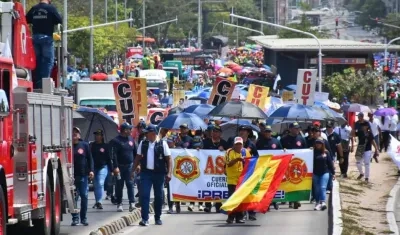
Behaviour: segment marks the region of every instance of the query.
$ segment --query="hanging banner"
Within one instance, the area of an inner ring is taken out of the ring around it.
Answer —
[[[113,84],[114,92],[116,103],[117,110],[120,124],[126,122],[132,125],[137,125],[139,122],[139,110],[136,104],[136,98],[133,92],[134,90],[134,81],[124,81],[122,82],[114,82]]]
[[[216,106],[224,102],[230,101],[232,95],[235,88],[236,83],[225,79],[223,78],[218,77],[215,82],[210,96],[208,101],[208,105],[209,104]]]
[[[308,105],[314,105],[314,97],[317,79],[317,71],[319,70],[313,69],[299,69],[298,71],[296,96],[298,105],[299,104]]]
[[[246,99],[246,101],[258,106],[260,108],[263,110],[264,110],[267,103],[271,103],[269,101],[268,92],[269,94],[269,87],[260,86],[252,84],[249,87],[248,91],[248,95]]]
[[[162,108],[150,108],[149,110],[148,108],[147,121],[148,125],[149,123],[154,125],[158,125],[168,114],[167,110]]]
[[[148,116],[147,115],[147,83],[145,78],[129,77],[128,80],[133,82],[133,93],[136,99],[136,107],[138,108],[139,116],[142,117]]]
[[[224,172],[225,158],[225,152],[217,150],[199,150],[177,149],[171,149],[173,164],[173,174],[170,183],[170,196],[173,201],[200,202],[216,202],[226,200],[228,197],[226,179]],[[309,149],[299,149],[295,150],[288,150],[284,153],[290,153],[294,154],[283,179],[275,195],[274,201],[279,202],[309,201],[312,185],[313,159],[313,151]],[[260,150],[258,154],[262,157],[268,155],[283,155],[282,150]]]
[[[393,162],[397,165],[397,166],[400,171],[400,143],[396,138],[391,135],[390,136],[390,143],[387,153],[388,151],[388,154],[391,158]]]
[[[180,103],[180,101],[182,98],[184,102],[185,96],[185,90],[173,90],[173,107],[175,107],[179,105],[183,104],[183,102]]]

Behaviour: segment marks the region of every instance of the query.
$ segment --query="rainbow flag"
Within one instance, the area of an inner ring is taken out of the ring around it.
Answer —
[[[221,210],[228,212],[237,212],[253,210],[262,213],[266,213],[283,178],[291,160],[293,154],[286,154],[284,155],[279,155],[275,156],[271,155],[266,155],[255,158],[253,157],[245,159],[244,168],[235,191],[233,195],[222,205]]]

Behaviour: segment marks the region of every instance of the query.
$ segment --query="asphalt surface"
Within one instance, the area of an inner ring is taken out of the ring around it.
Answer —
[[[89,226],[84,226],[80,225],[71,227],[72,218],[70,214],[64,214],[63,220],[61,223],[61,231],[60,235],[89,235],[91,231],[95,230],[97,228],[115,220],[118,219],[128,213],[129,202],[127,197],[126,188],[124,188],[123,205],[125,212],[117,212],[117,206],[112,204],[110,200],[103,200],[103,210],[93,209],[92,208],[95,203],[94,194],[93,192],[89,192],[89,197],[87,218],[88,220]],[[135,194],[137,193],[137,189],[135,187]],[[77,204],[80,205],[80,202]],[[105,198],[105,192],[104,195]]]
[[[141,227],[137,225],[126,228],[119,233],[124,234],[147,235],[159,234],[168,235],[188,235],[186,234],[197,235],[209,234],[218,235],[243,235],[250,234],[252,235],[267,234],[302,235],[324,235],[328,234],[328,210],[322,211],[313,211],[313,204],[304,204],[297,210],[289,209],[287,205],[281,205],[278,212],[271,208],[271,211],[264,215],[260,214],[257,215],[257,221],[248,221],[244,224],[232,224],[228,225],[225,221],[227,216],[222,214],[198,212],[188,212],[186,207],[183,206],[180,214],[162,215],[163,226],[154,225],[154,220],[151,215],[150,227]]]

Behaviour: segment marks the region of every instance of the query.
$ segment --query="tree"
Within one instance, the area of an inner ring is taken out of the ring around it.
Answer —
[[[359,8],[362,13],[357,17],[356,22],[362,26],[368,26],[369,29],[372,29],[378,27],[378,25],[376,21],[370,19],[381,18],[379,19],[386,17],[387,13],[385,3],[381,0],[365,0],[365,3],[361,6],[363,7]]]
[[[381,83],[378,74],[370,67],[365,68],[367,69],[356,70],[353,68],[344,69],[342,73],[335,73],[329,76],[324,79],[324,84],[329,90],[331,95],[340,98],[345,97],[349,97],[352,102],[361,103],[368,103],[367,101],[375,100],[378,95],[378,87]]]
[[[293,23],[288,25],[288,27],[292,28],[311,33],[315,35],[319,38],[326,38],[329,36],[328,35],[327,31],[323,31],[319,32],[319,30],[313,29],[313,28],[310,22],[307,18],[305,14],[303,14],[300,23]],[[304,34],[282,29],[278,32],[278,36],[281,38],[308,38],[310,37]]]
[[[381,24],[381,29],[380,31],[381,35],[385,37],[389,40],[396,38],[400,36],[400,14],[392,13],[390,14],[388,14],[386,18],[381,21],[384,23],[393,25],[399,27],[399,29],[393,27],[382,25]],[[393,42],[396,44],[400,44],[400,43],[398,40],[397,42]]]

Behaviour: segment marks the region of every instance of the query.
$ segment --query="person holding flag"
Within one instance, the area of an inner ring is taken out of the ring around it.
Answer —
[[[225,158],[226,165],[225,168],[227,179],[228,189],[228,193],[230,197],[235,191],[240,177],[243,170],[243,162],[245,157],[251,157],[250,151],[243,147],[243,137],[234,137],[234,144],[232,148],[227,150]],[[232,212],[228,215],[228,219],[225,221],[229,224],[232,224],[236,219],[236,223],[244,223],[243,216],[244,218],[243,212]]]

